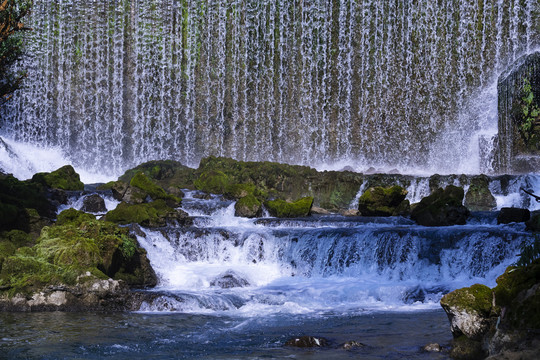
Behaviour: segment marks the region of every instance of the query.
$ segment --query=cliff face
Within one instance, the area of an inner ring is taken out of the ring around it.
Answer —
[[[518,59],[514,66],[500,76],[498,83],[498,127],[499,131],[498,144],[497,171],[501,173],[524,173],[537,171],[540,167],[540,51]]]

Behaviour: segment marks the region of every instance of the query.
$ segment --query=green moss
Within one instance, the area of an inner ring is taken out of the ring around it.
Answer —
[[[405,200],[407,194],[406,190],[399,186],[393,186],[388,188],[380,187],[373,187],[364,192],[359,200],[359,206],[358,208],[360,213],[365,216],[387,216],[398,215],[398,210],[403,212],[407,210],[408,200],[406,205],[402,204]]]
[[[115,181],[110,181],[110,182],[103,184],[97,187],[97,190],[110,190],[115,186],[117,182]]]
[[[50,173],[38,173],[33,176],[32,181],[53,188],[65,190],[70,190],[75,191],[84,189],[84,184],[80,180],[79,174],[77,174],[71,165],[67,165],[63,167]]]
[[[179,206],[181,203],[181,199],[172,195],[167,194],[164,189],[159,186],[155,184],[142,172],[137,172],[133,177],[130,182],[130,186],[136,187],[140,189],[148,196],[154,200],[163,199],[170,203],[171,206]]]
[[[145,226],[162,226],[166,225],[166,220],[169,215],[175,211],[167,205],[164,200],[157,200],[150,203],[131,205],[133,204],[120,203],[117,208],[107,213],[106,216],[107,221],[109,221],[123,225],[135,223]]]
[[[72,225],[77,226],[86,221],[95,220],[95,216],[81,211],[71,208],[61,212],[57,217],[56,225],[68,225],[68,224]]]
[[[241,198],[236,202],[235,207],[235,215],[237,216],[253,218],[261,215],[262,211],[262,205],[260,201],[254,195],[250,194]]]
[[[263,202],[265,206],[269,212],[272,216],[281,217],[301,217],[308,216],[310,213],[311,207],[313,203],[313,197],[305,197],[294,202],[287,202],[283,200],[275,200]]]
[[[487,286],[479,284],[475,284],[470,287],[458,289],[444,296],[441,300],[441,304],[444,306],[455,307],[470,312],[474,311],[483,316],[489,316],[492,309],[493,291]]]
[[[220,194],[224,194],[229,186],[231,185],[229,177],[221,171],[215,170],[211,170],[203,173],[200,176],[194,183],[195,187],[199,190],[204,191],[208,193]]]

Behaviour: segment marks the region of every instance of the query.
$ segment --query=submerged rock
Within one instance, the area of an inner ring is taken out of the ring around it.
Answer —
[[[214,279],[210,282],[210,286],[218,287],[226,289],[231,288],[251,286],[248,280],[247,280],[239,274],[232,270],[229,270],[219,275]]]
[[[391,216],[402,215],[408,212],[409,208],[409,201],[405,199],[407,192],[406,190],[399,186],[393,186],[388,188],[380,187],[373,187],[366,190],[359,200],[359,205],[358,209],[360,214],[363,216]]]
[[[413,208],[411,214],[411,218],[421,225],[428,226],[438,226],[461,225],[465,224],[470,213],[468,209],[462,205],[464,194],[463,188],[450,185],[444,189],[439,188],[430,195],[424,198],[417,204]]]
[[[507,224],[515,222],[527,222],[530,218],[530,211],[527,209],[516,208],[504,207],[500,211],[497,217],[497,224]]]
[[[442,351],[442,347],[437,343],[432,343],[425,345],[422,349],[423,351],[428,352],[440,352]]]
[[[85,212],[96,213],[102,213],[107,211],[107,210],[104,199],[102,197],[97,194],[91,194],[93,195],[86,196],[83,201],[83,205],[81,209],[81,210]]]
[[[304,348],[321,347],[325,347],[328,345],[328,341],[324,338],[320,337],[306,336],[302,336],[300,337],[296,337],[289,340],[285,343],[285,346],[297,347]]]
[[[339,347],[345,350],[350,350],[358,348],[362,348],[366,346],[365,344],[355,341],[348,341]]]

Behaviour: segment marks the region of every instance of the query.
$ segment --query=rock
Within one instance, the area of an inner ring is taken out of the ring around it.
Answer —
[[[487,356],[487,352],[483,349],[482,344],[480,341],[471,340],[465,336],[461,336],[461,337],[454,339],[452,344],[452,348],[450,351],[450,358],[457,360],[478,360],[483,359]]]
[[[306,197],[293,202],[287,202],[283,200],[275,200],[263,202],[266,207],[271,215],[276,217],[285,218],[302,217],[309,216],[313,201],[313,197]]]
[[[345,216],[357,216],[359,215],[359,211],[355,209],[349,209],[340,212],[340,215]]]
[[[289,340],[285,343],[285,346],[298,347],[302,348],[323,347],[327,346],[328,344],[327,340],[324,338],[320,338],[309,336],[303,336],[299,337],[296,337]]]
[[[145,191],[137,187],[135,187],[128,185],[125,189],[125,190],[120,200],[126,203],[131,204],[142,204],[151,201],[151,199]]]
[[[363,216],[387,216],[400,215],[407,212],[409,202],[405,198],[407,194],[406,190],[399,186],[394,186],[389,188],[377,187],[373,187],[366,190],[359,200],[359,205],[358,209],[360,214]]]
[[[260,201],[253,195],[249,194],[241,198],[236,202],[235,207],[235,216],[251,218],[260,217],[262,213],[262,205]]]
[[[465,197],[465,201],[464,205],[472,211],[490,211],[494,209],[497,205],[496,200],[489,189],[489,180],[487,176],[483,175],[472,177],[469,188]]]
[[[312,214],[323,215],[330,215],[331,213],[331,212],[327,210],[316,206],[312,206],[311,211]]]
[[[210,286],[218,287],[226,289],[230,288],[251,286],[250,285],[249,281],[234,271],[233,270],[229,270],[219,275],[214,279],[210,282]]]
[[[183,191],[179,188],[174,186],[169,186],[167,189],[167,193],[168,193],[179,198],[183,198],[185,195]]]
[[[108,212],[105,216],[106,220],[122,225],[133,224],[138,224],[147,227],[159,227],[166,226],[168,222],[175,222],[184,226],[191,225],[192,221],[189,217],[187,213],[180,209],[174,209],[168,206],[164,200],[160,199],[149,203],[139,204],[128,204],[124,202],[120,203],[115,209]]]
[[[487,332],[490,326],[490,315],[492,307],[493,295],[491,289],[484,285],[477,284],[467,288],[459,289],[445,295],[441,300],[441,305],[447,314],[451,324],[451,330],[455,338],[464,335],[468,338],[473,340],[480,341],[485,333]]]
[[[526,223],[526,225],[527,229],[536,232],[540,232],[540,215],[539,213],[535,213]]]
[[[210,170],[202,173],[198,179],[194,183],[196,189],[209,193],[218,194],[223,194],[226,190],[231,181],[227,175],[223,172],[218,170]]]
[[[515,222],[527,222],[530,218],[530,212],[528,209],[514,208],[506,207],[501,209],[497,217],[497,224],[507,224]]]
[[[38,173],[33,176],[32,179],[33,182],[39,183],[50,188],[75,191],[80,189],[80,191],[84,190],[84,184],[80,180],[79,174],[75,172],[74,168],[70,165],[66,165],[57,170],[50,173]]]
[[[173,207],[178,207],[181,203],[181,199],[175,196],[166,193],[164,189],[155,183],[140,171],[134,175],[129,184],[132,189],[134,188],[140,190],[138,191],[144,195],[140,196],[144,198],[142,202],[148,202],[148,197],[152,200],[164,200],[168,206]]]
[[[431,343],[426,345],[421,349],[426,352],[441,352],[442,350],[441,346],[437,343]]]
[[[430,195],[424,198],[412,209],[411,218],[421,225],[428,226],[438,226],[461,225],[465,224],[470,213],[468,209],[462,205],[464,194],[463,188],[450,185],[444,189],[439,188]]]
[[[81,210],[85,212],[96,213],[102,213],[107,211],[107,209],[105,205],[105,202],[103,198],[97,194],[91,194],[93,195],[86,196],[83,201],[83,205],[81,209]]]
[[[361,348],[366,346],[365,344],[355,341],[349,341],[340,346],[340,347],[345,350],[351,350],[357,348]]]

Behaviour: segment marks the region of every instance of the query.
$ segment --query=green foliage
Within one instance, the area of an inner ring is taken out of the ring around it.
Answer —
[[[540,108],[537,102],[536,102],[532,87],[529,79],[525,78],[522,90],[521,105],[521,111],[519,125],[520,132],[526,144],[529,148],[536,149],[539,141],[539,136],[535,130],[535,126],[540,120]]]
[[[32,5],[32,0],[8,0],[0,2],[0,106],[10,98],[10,94],[18,88],[22,79],[26,76],[25,72],[13,73],[10,67],[20,58],[23,53],[23,39],[21,31],[26,29],[22,23],[22,18],[29,12]],[[7,7],[3,8],[4,4]]]
[[[122,244],[120,248],[122,254],[124,258],[124,259],[128,260],[132,258],[135,254],[137,250],[138,247],[135,241],[131,238],[125,235],[122,235]]]
[[[540,258],[540,236],[536,235],[534,240],[522,242],[520,257],[516,263],[516,266],[526,266],[532,264],[536,260]]]

